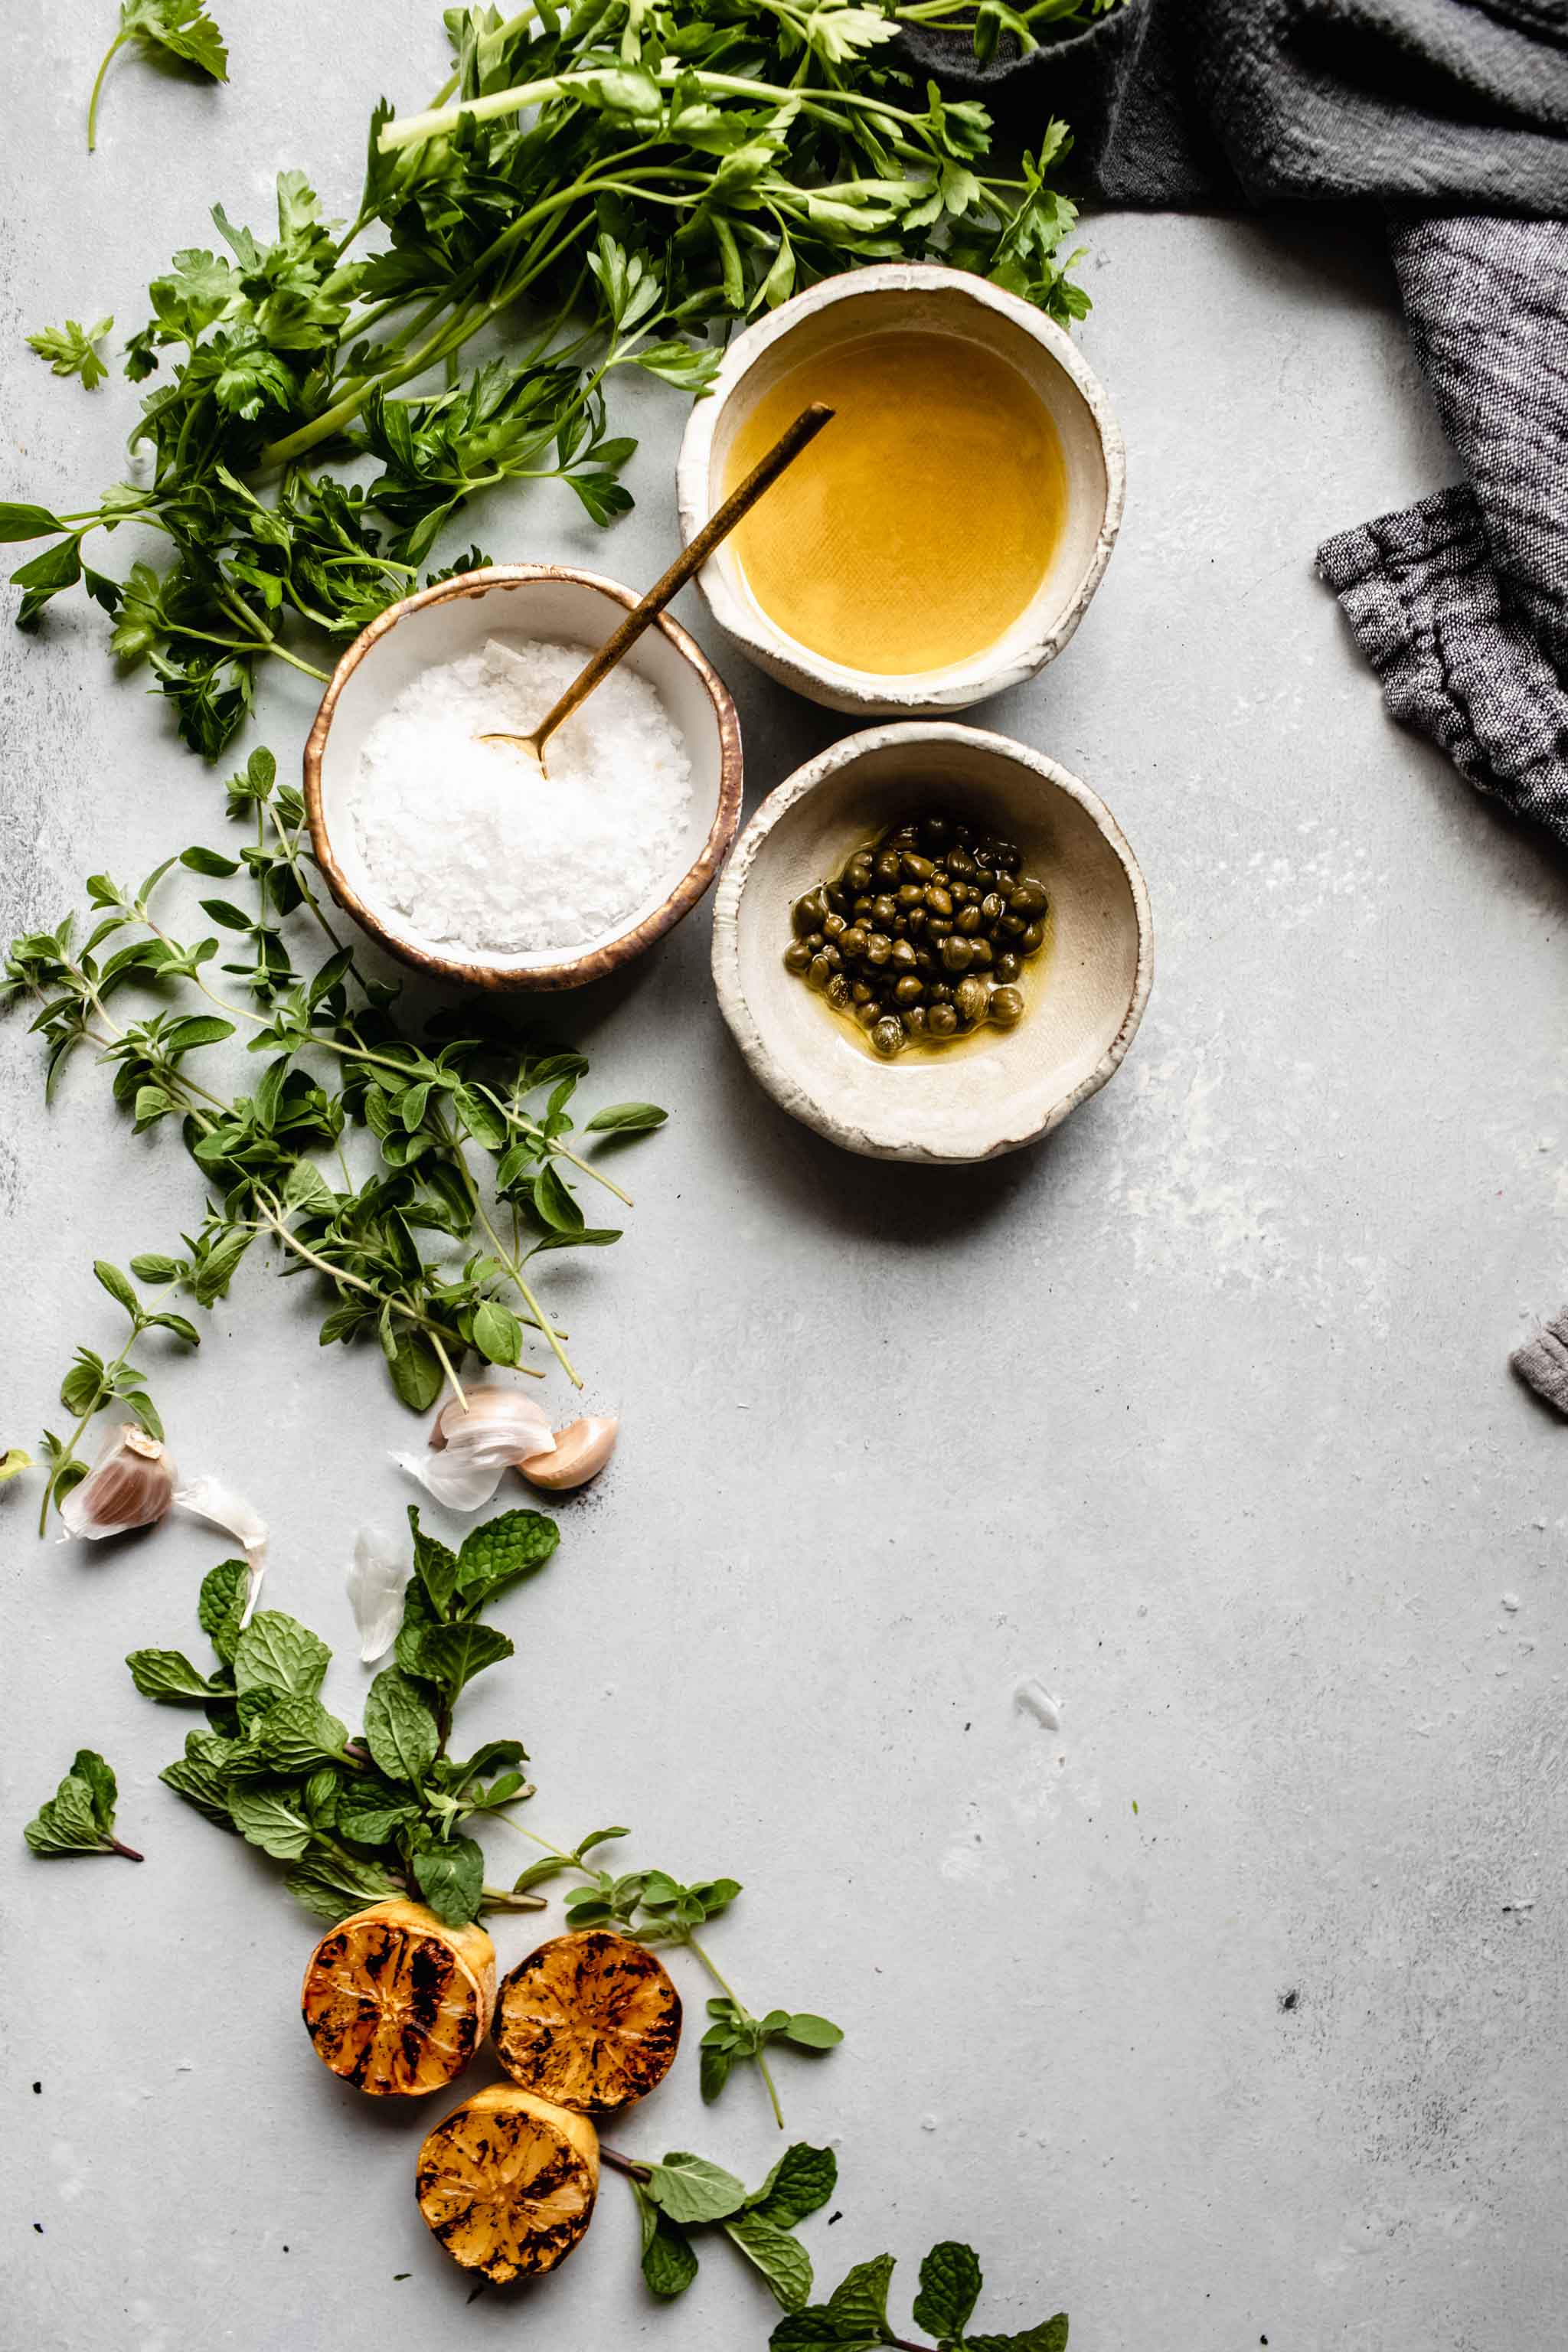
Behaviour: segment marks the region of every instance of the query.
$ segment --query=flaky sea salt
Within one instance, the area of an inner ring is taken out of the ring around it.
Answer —
[[[651,684],[622,664],[547,742],[543,777],[513,748],[475,740],[486,730],[527,733],[586,664],[591,648],[495,637],[476,652],[426,670],[410,683],[366,734],[354,782],[351,809],[361,852],[375,891],[428,940],[478,950],[571,949],[610,933],[681,869],[680,848],[691,803],[690,768],[682,737]]]

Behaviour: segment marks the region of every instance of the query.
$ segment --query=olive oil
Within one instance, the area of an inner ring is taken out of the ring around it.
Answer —
[[[1052,419],[1020,372],[985,348],[949,335],[910,331],[867,337],[825,351],[784,373],[747,417],[728,454],[727,496],[807,403],[821,400],[836,410],[833,421],[738,528],[731,543],[753,598],[776,626],[814,653],[858,670],[890,676],[945,668],[994,645],[1027,608],[1043,581],[1062,530],[1067,473]]]

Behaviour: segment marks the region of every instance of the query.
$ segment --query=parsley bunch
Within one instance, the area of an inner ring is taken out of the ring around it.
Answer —
[[[214,207],[220,247],[184,249],[149,288],[152,315],[126,346],[126,373],[152,384],[132,439],[147,456],[145,474],[64,515],[26,502],[0,506],[0,540],[50,541],[15,572],[22,626],[79,582],[110,617],[115,656],[148,667],[190,747],[216,758],[247,717],[262,662],[273,656],[322,677],[308,640],[352,638],[387,603],[415,588],[437,535],[478,495],[505,483],[563,478],[601,524],[631,504],[618,476],[636,444],[614,430],[607,407],[616,373],[631,366],[691,394],[710,383],[721,356],[712,338],[823,276],[866,262],[932,257],[984,275],[1066,320],[1088,308],[1060,251],[1076,213],[1047,184],[1068,134],[1052,121],[1014,173],[994,167],[986,109],[916,84],[889,47],[898,26],[879,0],[588,0],[566,15],[545,0],[504,23],[493,7],[448,11],[456,69],[431,114],[395,121],[384,101],[372,113],[363,190],[351,223],[328,224],[303,173],[279,175],[275,231],[258,235]],[[85,559],[88,538],[131,521],[162,537],[167,552],[116,579]],[[505,351],[463,375],[461,355],[488,329],[505,336]],[[91,372],[69,331],[45,354]],[[323,468],[340,460],[363,460],[353,484]]]
[[[563,1329],[539,1297],[537,1259],[619,1240],[620,1227],[589,1225],[574,1186],[585,1177],[628,1207],[628,1195],[585,1151],[656,1129],[666,1113],[643,1101],[605,1106],[576,1135],[569,1105],[588,1064],[578,1053],[539,1048],[498,1025],[491,1007],[458,1006],[417,1039],[395,1019],[395,992],[363,971],[323,912],[300,793],[278,782],[272,755],[258,750],[228,785],[230,812],[252,832],[237,855],[196,844],[161,864],[134,889],[99,874],[87,886],[97,920],[79,941],[75,919],[11,942],[0,997],[31,1004],[47,1055],[47,1092],[78,1047],[93,1048],[136,1132],[175,1125],[201,1178],[203,1214],[178,1251],[97,1264],[98,1277],[131,1326],[116,1356],[80,1348],[60,1390],[71,1429],[45,1434],[45,1515],[86,1473],[76,1445],[94,1415],[118,1401],[155,1437],[163,1434],[137,1345],[199,1344],[198,1328],[169,1303],[178,1297],[211,1309],[258,1239],[278,1251],[283,1271],[321,1279],[332,1301],[319,1331],[322,1345],[375,1335],[395,1391],[414,1410],[428,1410],[445,1385],[462,1398],[457,1366],[470,1347],[492,1364],[521,1367],[529,1339],[540,1339],[580,1387]],[[202,935],[179,938],[163,904],[164,880],[176,869],[241,887],[248,899],[204,898]],[[263,1063],[247,1089],[237,1092],[225,1050],[239,1033]],[[348,1149],[357,1129],[369,1138],[375,1159],[356,1172]],[[322,960],[304,952],[313,932],[328,950]]]

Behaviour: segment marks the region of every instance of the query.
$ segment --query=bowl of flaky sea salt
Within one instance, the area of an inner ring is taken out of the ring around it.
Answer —
[[[472,985],[501,989],[563,989],[602,977],[650,947],[701,899],[731,844],[742,807],[742,759],[738,719],[727,690],[689,634],[663,614],[547,743],[544,773],[510,745],[479,740],[487,732],[528,734],[637,600],[635,592],[595,574],[545,566],[513,566],[461,574],[388,608],[350,646],[329,683],[305,751],[305,797],[315,853],[337,901],[374,940],[417,970]]]

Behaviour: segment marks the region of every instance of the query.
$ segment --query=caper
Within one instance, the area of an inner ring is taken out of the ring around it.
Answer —
[[[1026,956],[1037,953],[1044,943],[1045,929],[1043,922],[1034,920],[1026,926],[1020,938],[1020,950]]]
[[[1005,1028],[1015,1025],[1025,1011],[1025,1001],[1021,991],[1012,986],[1002,986],[991,990],[986,1009],[991,1021]]]
[[[956,847],[948,855],[947,865],[951,875],[960,880],[967,883],[973,879],[975,872],[975,861],[965,847]]]
[[[977,906],[971,904],[961,908],[953,919],[959,931],[967,936],[977,935],[982,927],[983,916],[981,908]]]
[[[881,966],[887,963],[892,952],[893,941],[885,932],[876,931],[869,935],[865,951],[865,960],[874,966]]]
[[[930,947],[921,947],[915,951],[915,970],[925,975],[934,975],[941,968],[936,955]]]
[[[921,1037],[927,1033],[928,1016],[926,1008],[921,1004],[911,1004],[906,1008],[901,1015],[906,1030],[911,1037]]]
[[[898,895],[899,905],[908,909],[923,903],[924,890],[919,883],[908,882],[900,886]]]
[[[856,981],[852,986],[852,997],[856,1005],[864,1005],[871,1001],[873,992],[869,985],[863,981]]]
[[[896,966],[908,971],[915,965],[916,950],[907,939],[900,939],[894,942],[891,950],[890,961]]]
[[[869,1031],[883,1015],[883,1008],[873,997],[856,1005],[854,1016],[860,1026]]]
[[[928,937],[937,940],[951,933],[954,925],[950,919],[933,914],[928,918],[926,929]]]
[[[928,848],[942,848],[952,839],[952,826],[949,820],[939,815],[931,815],[922,820],[921,831]]]
[[[1028,927],[1025,918],[1006,912],[1001,917],[996,928],[999,932],[1014,939],[1020,939]]]
[[[889,1014],[879,1020],[869,1034],[874,1050],[880,1055],[890,1059],[902,1050],[907,1041],[907,1035],[901,1021]]]
[[[904,926],[910,936],[918,936],[926,930],[930,919],[927,909],[922,906],[910,907]]]
[[[900,874],[900,859],[896,851],[888,849],[879,853],[874,860],[873,870],[876,878],[884,885],[896,883]]]
[[[947,982],[938,980],[931,984],[927,992],[927,1002],[931,1004],[951,1004],[953,998],[953,990]]]
[[[856,958],[864,953],[868,935],[864,926],[858,922],[847,928],[839,937],[839,945],[846,956]]]
[[[819,992],[825,991],[833,972],[825,954],[820,953],[814,956],[806,972],[807,984],[813,989]]]
[[[965,976],[955,990],[954,1003],[960,1021],[967,1027],[980,1020],[984,1013],[989,993],[986,983],[975,974]]]
[[[924,993],[924,982],[920,976],[910,973],[899,980],[894,988],[895,1002],[901,1005],[917,1003]]]
[[[850,859],[845,869],[844,878],[846,887],[856,894],[868,890],[873,878],[874,860],[870,852],[861,851]]]
[[[869,916],[874,901],[869,895],[860,894],[854,898],[852,911],[857,919]]]
[[[836,940],[841,937],[847,928],[844,915],[837,910],[826,915],[822,927],[825,934],[829,940]]]
[[[931,1005],[926,1013],[927,1028],[931,1034],[942,1037],[951,1036],[956,1033],[959,1025],[958,1014],[951,1003],[943,1003]]]
[[[830,971],[837,971],[842,968],[842,958],[841,951],[835,942],[828,941],[821,951],[821,960],[826,962]]]
[[[784,952],[784,961],[787,969],[794,972],[800,973],[806,971],[812,959],[812,951],[803,940],[795,940]]]
[[[984,937],[978,937],[969,941],[971,964],[980,969],[989,969],[993,961],[993,950],[989,940]]]
[[[826,890],[820,887],[806,894],[798,903],[796,910],[797,917],[804,918],[801,927],[808,931],[819,929],[828,910]]]
[[[950,891],[955,908],[959,908],[975,899],[978,895],[972,886],[955,878],[952,883]]]
[[[1008,911],[1027,916],[1037,916],[1045,913],[1047,904],[1047,896],[1044,885],[1035,877],[1025,876],[1018,880],[1008,898]]]
[[[896,917],[897,903],[894,898],[886,894],[882,894],[873,898],[869,913],[879,927],[889,926]]]
[[[1009,950],[998,954],[995,958],[994,968],[994,975],[999,982],[1011,982],[1016,979],[1021,970],[1021,958],[1016,954]]]
[[[910,848],[903,852],[900,862],[904,875],[913,881],[924,882],[929,879],[933,870],[932,861]]]
[[[851,985],[842,971],[832,974],[825,992],[828,1001],[837,1011],[847,1011],[852,1003]]]
[[[985,894],[980,903],[980,911],[986,923],[995,923],[1005,910],[1005,902],[998,893],[992,891]]]
[[[924,895],[924,904],[929,913],[944,918],[952,917],[953,907],[952,896],[946,887],[934,882],[926,888]]]

